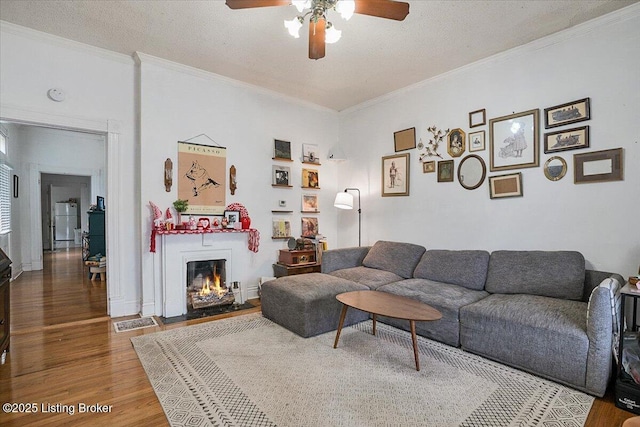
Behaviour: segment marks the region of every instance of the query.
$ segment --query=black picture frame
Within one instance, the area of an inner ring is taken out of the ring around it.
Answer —
[[[590,98],[586,98],[550,107],[544,109],[545,123],[545,129],[547,129],[562,126],[573,123],[590,120]]]
[[[401,131],[394,132],[394,148],[395,152],[398,152],[416,148],[416,131],[415,126]]]
[[[19,196],[19,179],[18,175],[13,174],[13,196],[14,198],[18,198]]]
[[[544,134],[544,154],[584,148],[589,148],[590,144],[589,139],[589,126],[582,126],[584,127],[573,128]]]

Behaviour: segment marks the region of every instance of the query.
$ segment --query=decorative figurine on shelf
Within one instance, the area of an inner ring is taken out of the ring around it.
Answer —
[[[250,228],[251,220],[248,216],[241,218],[241,221],[242,229],[248,229]]]
[[[197,222],[195,218],[191,216],[189,218],[189,229],[192,230],[196,230],[197,228]]]
[[[218,219],[219,218],[214,218],[212,224],[215,229],[216,229],[220,227],[220,223]]]
[[[227,228],[228,224],[228,219],[225,217],[223,217],[221,221],[222,228]]]

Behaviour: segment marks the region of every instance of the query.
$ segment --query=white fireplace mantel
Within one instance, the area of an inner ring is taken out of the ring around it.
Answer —
[[[195,234],[161,235],[161,285],[156,294],[156,303],[162,307],[162,317],[172,317],[186,314],[187,310],[186,290],[187,262],[215,259],[226,259],[226,282],[239,281],[243,301],[247,300],[246,287],[242,280],[242,269],[249,265],[252,252],[247,249],[246,234],[242,233],[218,233],[216,234]]]

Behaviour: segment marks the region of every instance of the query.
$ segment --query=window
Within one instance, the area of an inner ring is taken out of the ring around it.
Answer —
[[[3,163],[0,163],[0,234],[11,232],[11,168]],[[0,160],[6,158],[7,144],[7,139],[5,133],[0,130]]]

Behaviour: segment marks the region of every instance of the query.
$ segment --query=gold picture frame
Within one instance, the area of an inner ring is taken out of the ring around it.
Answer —
[[[382,157],[382,176],[381,181],[382,189],[381,191],[382,197],[397,196],[409,196],[410,166],[410,153],[401,154],[386,156]]]
[[[490,171],[496,171],[535,167],[539,167],[539,109],[534,109],[518,113],[491,119],[489,127],[490,138]]]

